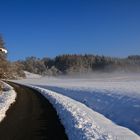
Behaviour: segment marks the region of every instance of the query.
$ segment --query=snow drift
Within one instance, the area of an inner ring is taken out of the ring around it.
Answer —
[[[5,83],[3,83],[4,85],[4,89],[5,89],[0,95],[0,121],[2,121],[6,115],[6,112],[9,108],[12,103],[15,102],[16,97],[16,93],[11,86]]]
[[[132,75],[124,74],[114,74],[109,75],[102,74],[98,75],[93,76],[93,75],[87,78],[74,78],[66,77],[68,78],[61,77],[57,78],[45,77],[38,79],[29,79],[18,81],[16,82],[27,84],[31,84],[47,89],[57,92],[57,94],[63,95],[82,103],[92,110],[104,115],[105,117],[118,124],[121,126],[127,127],[129,129],[140,135],[140,85],[140,75],[138,74],[130,74]]]
[[[102,115],[94,111],[83,104],[74,100],[70,98],[55,92],[49,90],[34,86],[30,86],[33,88],[37,90],[43,94],[53,105],[57,112],[61,120],[61,121],[65,128],[69,139],[72,140],[100,140],[108,140],[121,139],[134,140],[138,140],[139,138],[139,136],[138,136],[127,128],[121,127],[115,124],[106,118]]]

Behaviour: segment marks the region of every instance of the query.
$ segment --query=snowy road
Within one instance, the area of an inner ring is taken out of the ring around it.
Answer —
[[[28,79],[16,81],[17,82],[28,85],[31,85],[35,87],[42,88],[42,93],[45,97],[49,99],[56,109],[63,124],[67,131],[69,138],[73,139],[73,135],[75,131],[76,139],[78,134],[80,138],[91,139],[99,139],[97,138],[106,139],[125,140],[132,139],[132,140],[136,139],[140,139],[140,137],[136,134],[140,134],[140,90],[140,76],[136,74],[136,75],[104,75],[105,74],[93,77],[87,79],[62,77],[57,78],[49,77],[44,77],[37,79]],[[67,113],[73,121],[68,121],[64,119],[69,116],[63,114]],[[66,123],[65,122],[71,123],[71,125]],[[92,133],[95,134],[93,138]],[[69,130],[70,128],[73,132]]]
[[[34,90],[21,85],[13,84],[10,83],[15,89],[17,93],[17,97],[16,101],[10,108],[7,112],[7,116],[4,119],[0,124],[0,140],[42,140],[49,139],[56,140],[58,139],[63,140],[67,140],[67,136],[65,134],[64,129],[59,120],[55,110],[54,110],[52,106],[41,94]]]

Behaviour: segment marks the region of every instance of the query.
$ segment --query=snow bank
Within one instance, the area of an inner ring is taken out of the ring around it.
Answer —
[[[70,98],[52,91],[35,86],[30,86],[33,88],[37,90],[43,94],[53,105],[55,109],[56,109],[59,116],[63,125],[64,125],[66,132],[68,136],[69,140],[113,140],[117,139],[119,140],[123,139],[128,140],[136,140],[140,139],[137,135],[128,129],[123,127],[117,126],[117,125],[113,123],[102,115],[94,111],[83,104],[74,100]]]
[[[50,87],[42,86],[44,87],[51,90],[58,92],[64,95],[83,103],[92,109],[104,115],[111,120],[120,125],[127,127],[135,132],[140,135],[140,91],[139,87],[140,83],[133,82],[129,83],[121,83],[123,82],[117,83],[107,83],[101,82],[99,83],[95,82],[97,83],[93,83],[92,87],[85,87],[78,85],[74,87],[58,87],[48,86]]]
[[[91,77],[86,79],[87,78],[53,78],[43,77],[39,79],[31,79],[19,80],[15,82],[32,84],[48,89],[49,89],[58,93],[66,96],[78,101],[92,109],[94,111],[96,111],[102,114],[109,119],[116,123],[120,125],[128,128],[140,135],[140,74],[113,74],[109,75],[105,74],[101,74],[99,75],[95,75]]]
[[[9,85],[5,83],[3,83],[4,85],[4,90],[0,95],[0,121],[2,121],[6,115],[6,112],[9,108],[12,103],[15,102],[16,94],[12,87]]]
[[[120,76],[111,78],[111,77],[106,78],[84,79],[53,79],[43,78],[36,80],[29,80],[25,81],[23,80],[19,82],[24,83],[28,83],[32,84],[48,89],[55,91],[63,95],[67,96],[84,104],[94,110],[102,114],[114,122],[120,125],[128,128],[132,130],[136,133],[140,135],[140,82],[140,75],[134,75],[136,76],[130,75],[132,76]]]

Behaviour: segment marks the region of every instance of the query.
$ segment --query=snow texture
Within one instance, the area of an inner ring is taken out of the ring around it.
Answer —
[[[68,78],[63,77],[55,78],[47,77],[43,77],[39,79],[30,79],[15,81],[17,82],[26,84],[30,84],[51,90],[75,100],[76,101],[80,102],[85,105],[89,108],[103,115],[107,118],[119,125],[126,127],[139,135],[140,135],[140,74],[119,74],[115,73],[117,74],[104,74],[92,75],[87,78],[76,78],[78,77],[73,78],[67,77]]]
[[[24,71],[26,78],[28,79],[41,78],[41,75],[31,73],[27,71]]]
[[[16,97],[16,93],[11,86],[3,82],[4,86],[4,90],[0,95],[0,122],[3,120],[6,115],[6,112],[9,108],[12,103],[15,102]]]
[[[100,87],[98,82],[95,83],[93,83],[92,87],[84,87],[84,84],[81,88],[80,85],[76,87],[55,87],[51,86],[45,87],[45,88],[53,90],[78,101],[85,104],[85,105],[98,112],[102,114],[111,120],[120,125],[127,127],[135,132],[140,135],[140,91],[139,87],[140,83],[134,82],[125,83],[121,82],[117,83],[108,83],[100,82]]]
[[[112,122],[108,119],[106,118],[102,115],[94,111],[83,104],[70,98],[55,92],[42,88],[35,86],[30,86],[33,88],[37,90],[43,94],[53,105],[55,109],[56,109],[61,121],[64,126],[69,139],[70,140],[124,140],[138,140],[139,138],[140,137],[128,129],[117,125]]]

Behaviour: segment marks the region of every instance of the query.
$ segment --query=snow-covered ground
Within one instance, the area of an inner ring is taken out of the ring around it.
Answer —
[[[83,103],[92,109],[104,115],[113,121],[118,124],[129,128],[134,131],[140,135],[140,82],[108,82],[106,83],[102,82],[98,83],[96,82],[91,84],[94,84],[88,87],[81,83],[79,86],[65,87],[67,86],[61,87],[57,87],[51,86],[45,87],[47,86],[41,86],[43,87],[60,93]]]
[[[4,88],[5,90],[1,92],[3,93],[0,93],[0,122],[3,120],[6,115],[6,112],[9,108],[12,103],[15,102],[16,97],[16,93],[13,89],[12,87],[5,83],[2,84],[4,84]]]
[[[39,78],[42,76],[40,75],[31,73],[27,71],[24,71],[26,78],[30,79]]]
[[[108,119],[122,126],[124,126],[130,129],[136,133],[140,135],[140,79],[140,75],[136,74],[130,75],[119,74],[111,75],[105,75],[99,74],[101,75],[93,75],[88,78],[49,78],[32,79],[28,79],[19,81],[17,81],[21,83],[30,84],[54,91],[56,91],[55,95],[63,99],[66,98],[68,99],[64,101],[57,101],[60,99],[53,97],[55,99],[49,99],[55,101],[54,105],[58,103],[62,105],[65,102],[64,104],[68,104],[63,108],[68,108],[72,101],[72,106],[76,107],[75,111],[72,108],[71,112],[75,112],[75,113],[70,116],[80,116],[76,113],[86,114],[85,116],[79,117],[75,123],[71,122],[72,126],[77,126],[77,123],[81,125],[80,118],[81,118],[82,122],[86,122],[86,124],[83,123],[80,127],[77,127],[79,132],[85,133],[86,136],[88,132],[98,131],[95,135],[98,134],[96,138],[102,136],[102,137],[106,136],[107,138],[112,137],[120,137],[118,139],[123,139],[127,140],[129,135],[129,138],[134,139],[132,132],[128,131],[124,128],[123,136],[122,133],[122,129],[117,127],[118,125],[108,123]],[[52,92],[48,92],[45,96],[52,96]],[[89,127],[85,127],[91,130],[86,130],[84,126],[88,126],[87,124],[93,124]],[[98,130],[91,126],[97,126]],[[58,115],[60,111],[61,113],[61,109],[58,109]],[[91,140],[91,133],[88,135]],[[98,114],[96,118],[95,116],[96,112]],[[86,116],[90,116],[87,120]],[[114,130],[112,126],[116,127]],[[75,132],[77,133],[76,129],[73,133]],[[81,105],[76,105],[81,103]],[[98,117],[101,115],[103,117]],[[70,109],[63,109],[68,110]]]
[[[64,125],[66,132],[68,136],[69,140],[138,140],[139,138],[140,137],[128,129],[123,127],[121,127],[115,124],[108,119],[106,118],[102,115],[94,111],[83,104],[68,97],[49,90],[35,86],[30,86],[33,88],[37,90],[43,94],[53,105],[55,109],[56,109],[59,116],[63,125]]]

